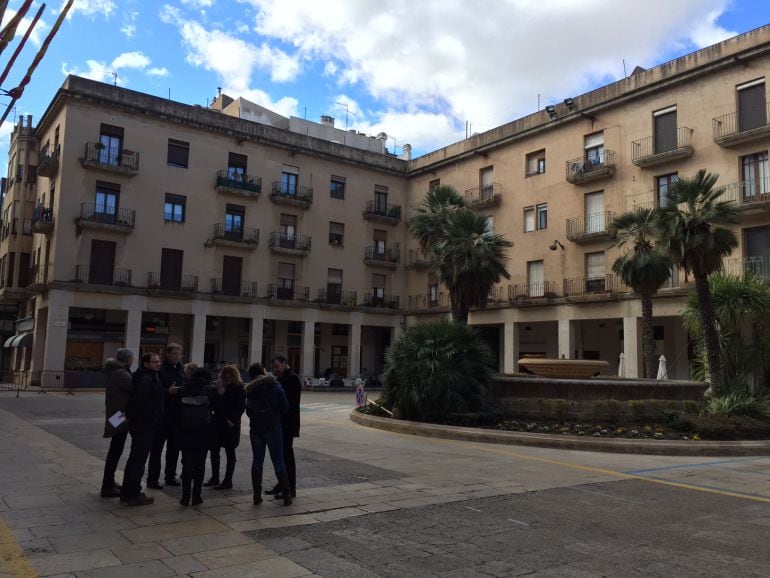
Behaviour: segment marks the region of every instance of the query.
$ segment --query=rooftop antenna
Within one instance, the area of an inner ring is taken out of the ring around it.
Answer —
[[[628,78],[626,77],[628,76],[627,73],[626,68],[625,59],[622,59],[624,72],[624,77]]]
[[[117,84],[117,80],[118,76],[116,72],[112,72],[110,73],[113,77],[113,85],[116,86]]]
[[[354,112],[351,112],[349,108],[349,104],[346,102],[337,102],[337,104],[344,107],[346,112],[345,119],[345,128],[346,132],[348,130],[349,122],[349,114],[358,115]]]

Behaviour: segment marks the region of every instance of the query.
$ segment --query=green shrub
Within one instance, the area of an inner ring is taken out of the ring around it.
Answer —
[[[770,400],[765,393],[752,392],[747,388],[736,390],[721,396],[708,399],[704,407],[703,413],[709,415],[747,416],[759,419],[765,419],[770,418]]]
[[[706,414],[699,415],[685,414],[671,416],[671,425],[683,433],[694,434],[699,434],[702,439],[717,440],[754,439],[770,439],[770,422],[743,415],[730,415],[716,414],[712,415]]]
[[[399,409],[404,419],[426,421],[445,421],[446,415],[477,412],[484,408],[484,397],[493,375],[494,356],[482,338],[470,327],[450,321],[442,321],[409,327],[386,352],[385,383],[381,400],[386,407]]]

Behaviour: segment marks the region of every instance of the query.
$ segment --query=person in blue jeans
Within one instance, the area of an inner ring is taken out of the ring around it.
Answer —
[[[246,386],[246,412],[250,422],[250,438],[253,455],[251,472],[253,495],[253,502],[256,506],[262,502],[262,482],[263,466],[266,447],[269,452],[276,476],[282,487],[285,507],[292,503],[287,472],[283,457],[282,420],[290,408],[285,392],[272,374],[265,374],[257,377]]]

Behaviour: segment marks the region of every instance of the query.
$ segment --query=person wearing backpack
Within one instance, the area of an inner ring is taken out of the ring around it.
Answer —
[[[246,386],[246,413],[250,420],[250,439],[252,447],[253,457],[251,472],[253,495],[253,502],[256,506],[262,502],[262,479],[265,448],[269,450],[275,473],[281,487],[284,505],[291,505],[292,501],[287,472],[283,457],[282,420],[289,410],[289,405],[285,392],[272,374],[257,377]]]
[[[213,417],[213,412],[218,396],[216,388],[211,385],[212,377],[211,372],[205,368],[198,368],[192,374],[190,379],[176,391],[180,408],[176,432],[182,456],[182,497],[179,503],[184,506],[190,505],[191,493],[193,506],[203,503],[201,492],[205,471],[205,459],[208,451],[216,445],[216,427]]]

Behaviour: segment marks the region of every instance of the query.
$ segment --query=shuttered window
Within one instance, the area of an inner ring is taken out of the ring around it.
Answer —
[[[190,146],[189,142],[180,141],[173,139],[168,139],[168,143],[167,164],[176,167],[187,168],[189,163],[189,152]]]

